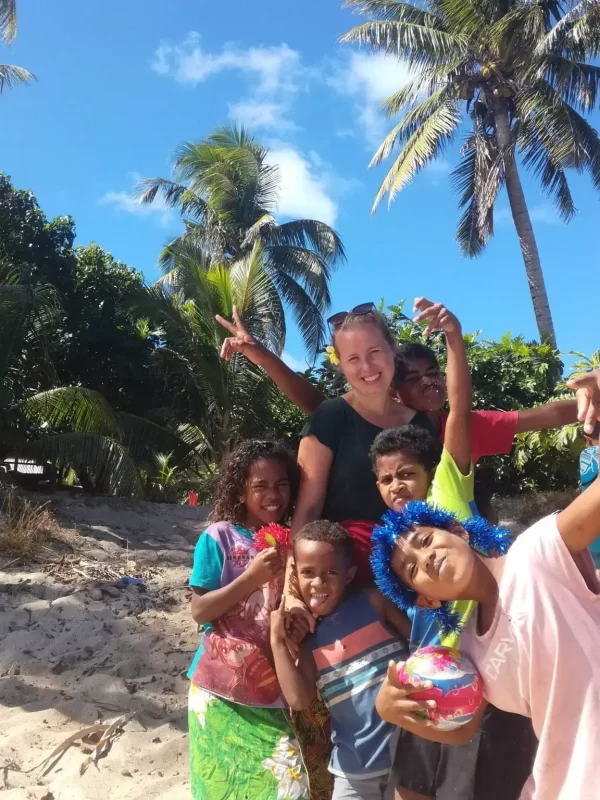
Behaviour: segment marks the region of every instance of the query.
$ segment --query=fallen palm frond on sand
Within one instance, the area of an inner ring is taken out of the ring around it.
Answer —
[[[86,558],[77,554],[68,554],[63,556],[58,560],[46,566],[44,571],[56,581],[63,583],[83,578],[89,581],[118,581],[122,578],[134,575],[147,580],[160,573],[160,570],[146,565],[142,568],[132,560],[125,560],[120,564],[109,564]]]
[[[82,776],[91,764],[97,765],[98,760],[109,752],[113,742],[122,734],[124,726],[136,714],[130,713],[119,717],[111,723],[98,723],[84,728],[72,734],[62,742],[39,764],[23,772],[27,774],[41,770],[38,778],[43,778],[52,771],[69,748],[80,741],[84,745],[92,746],[88,759],[80,765],[79,772]],[[12,763],[4,766],[4,771],[13,770],[21,771]]]

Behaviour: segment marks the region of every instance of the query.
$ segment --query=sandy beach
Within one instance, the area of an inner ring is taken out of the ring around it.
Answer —
[[[186,709],[187,691],[186,672],[199,638],[189,614],[187,585],[195,542],[204,526],[206,509],[200,508],[57,495],[35,498],[49,503],[61,525],[74,531],[70,550],[29,568],[10,568],[0,572],[0,772],[0,790],[5,800],[67,800],[136,798],[177,800],[189,797]],[[97,723],[109,724],[126,714],[126,721],[107,754],[80,774],[81,767],[93,753],[98,737],[73,743],[52,769],[44,761],[67,737]],[[143,574],[143,585],[121,585],[120,575]]]

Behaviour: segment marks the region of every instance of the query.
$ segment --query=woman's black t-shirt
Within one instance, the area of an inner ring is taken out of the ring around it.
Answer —
[[[322,518],[337,522],[355,519],[378,521],[386,508],[378,490],[370,459],[369,452],[375,438],[383,429],[367,421],[343,399],[340,397],[323,402],[311,415],[302,432],[303,436],[312,435],[333,452],[333,457]],[[409,423],[426,428],[435,434],[434,425],[424,413],[418,411]]]

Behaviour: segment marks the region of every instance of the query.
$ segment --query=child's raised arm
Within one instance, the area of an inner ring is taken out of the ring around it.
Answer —
[[[262,368],[283,394],[293,403],[307,414],[311,414],[326,398],[321,391],[307,380],[292,370],[276,355],[255,339],[247,330],[239,314],[236,306],[233,306],[233,323],[216,314],[216,320],[230,335],[224,340],[221,350],[221,357],[229,361],[234,353],[241,353],[253,363]]]
[[[316,695],[316,675],[312,657],[305,647],[301,647],[297,665],[289,653],[285,620],[285,603],[283,599],[279,608],[271,613],[271,646],[276,673],[284,696],[291,709],[298,711],[304,710],[309,708]]]
[[[457,318],[441,304],[432,302],[424,298],[416,298],[414,308],[419,312],[414,321],[426,321],[428,324],[425,332],[429,333],[440,329],[444,331],[447,344],[447,369],[446,376],[449,410],[444,439],[444,447],[451,456],[462,474],[467,476],[471,467],[471,427],[472,397],[471,378],[460,324]]]

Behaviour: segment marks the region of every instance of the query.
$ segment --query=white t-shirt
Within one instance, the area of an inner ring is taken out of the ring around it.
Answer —
[[[532,775],[522,793],[521,800],[599,800],[600,790],[600,587],[590,554],[585,551],[574,556],[569,552],[558,531],[556,514],[543,519],[519,536],[507,554],[499,589],[499,602],[491,628],[482,636],[477,635],[475,613],[461,639],[460,648],[475,664],[483,677],[485,698],[499,709],[531,717],[539,745]]]

